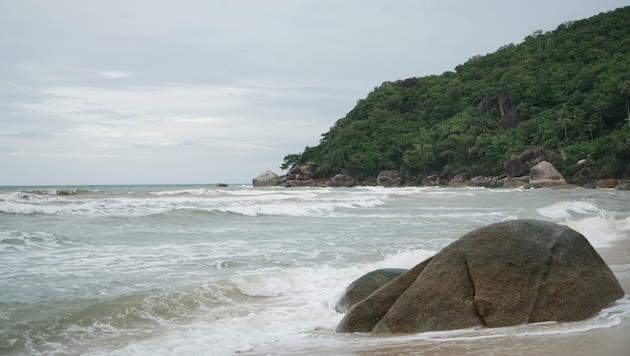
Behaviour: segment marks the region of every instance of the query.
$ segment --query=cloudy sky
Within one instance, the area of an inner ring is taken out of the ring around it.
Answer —
[[[353,108],[356,102],[384,81],[444,73],[472,57],[489,53],[508,43],[518,43],[536,30],[550,31],[565,21],[582,19],[629,4],[627,0],[535,0],[514,2],[502,0],[378,0],[166,0],[96,0],[0,0],[0,185],[156,184],[177,183],[247,183],[265,169],[283,173],[279,168],[286,153],[297,153],[318,143],[321,134]]]

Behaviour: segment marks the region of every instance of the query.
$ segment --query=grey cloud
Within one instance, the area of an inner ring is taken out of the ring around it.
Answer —
[[[3,148],[0,152],[0,166],[13,173],[0,176],[0,184],[110,183],[181,182],[216,180],[245,182],[264,168],[277,168],[285,154],[301,151],[305,146],[316,144],[322,134],[380,82],[443,73],[472,57],[494,51],[502,45],[519,42],[535,30],[551,30],[564,21],[579,19],[628,4],[623,0],[577,1],[564,0],[553,2],[538,0],[510,3],[497,0],[476,1],[454,0],[435,1],[413,0],[375,1],[367,0],[236,0],[232,1],[204,0],[120,0],[100,1],[62,0],[50,1],[0,1],[0,133]],[[61,163],[85,166],[80,179],[63,170]],[[47,174],[31,174],[38,165]],[[189,168],[199,161],[205,162],[204,167]]]

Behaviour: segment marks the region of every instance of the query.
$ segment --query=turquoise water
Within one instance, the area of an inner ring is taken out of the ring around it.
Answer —
[[[0,354],[213,354],[256,353],[277,346],[288,354],[307,347],[327,354],[348,343],[359,350],[368,338],[336,334],[332,331],[342,316],[333,309],[340,292],[353,280],[376,268],[411,268],[467,232],[490,223],[520,218],[541,219],[565,224],[583,233],[596,248],[603,248],[617,240],[630,239],[630,192],[611,190],[526,190],[459,188],[253,188],[249,185],[233,185],[227,188],[198,185],[163,186],[1,187],[0,197]],[[625,303],[587,322],[533,329],[526,332],[563,333],[584,329],[613,327],[624,321]],[[506,335],[518,334],[521,329],[502,329]],[[454,334],[446,334],[443,339],[455,338]]]

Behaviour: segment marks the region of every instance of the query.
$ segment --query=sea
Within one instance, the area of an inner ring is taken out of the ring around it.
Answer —
[[[383,337],[363,333],[340,334],[333,331],[343,316],[334,310],[338,299],[350,283],[370,271],[382,268],[411,268],[468,232],[488,224],[515,219],[538,219],[566,225],[582,233],[598,251],[610,251],[618,257],[610,267],[619,280],[630,280],[630,252],[614,247],[630,240],[630,191],[599,189],[502,189],[423,187],[283,188],[233,184],[221,188],[211,185],[63,186],[0,187],[0,355],[303,355],[498,354],[527,353],[545,342],[574,344],[590,336],[609,344],[621,344],[616,349],[629,351],[630,299],[627,295],[589,320],[567,323],[550,322],[491,329],[479,328]],[[622,335],[609,341],[606,335]],[[486,348],[493,344],[495,354]]]

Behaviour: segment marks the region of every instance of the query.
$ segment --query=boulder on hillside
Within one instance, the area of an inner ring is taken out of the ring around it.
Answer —
[[[509,178],[515,177],[519,177],[529,172],[529,168],[521,160],[518,156],[513,156],[504,162],[504,169],[506,173]]]
[[[591,166],[584,166],[578,170],[570,179],[571,182],[578,184],[582,184],[590,182],[595,175]]]
[[[377,180],[377,185],[387,187],[400,186],[402,179],[400,172],[396,170],[384,170],[379,173]]]
[[[275,186],[282,182],[282,178],[273,172],[267,169],[257,176],[258,177],[253,178],[252,182],[254,187]]]
[[[519,111],[517,107],[510,107],[500,119],[498,123],[498,126],[504,129],[513,129],[517,127],[520,123],[524,121],[524,120],[520,115]]]
[[[611,271],[584,236],[565,226],[537,220],[515,220],[494,224],[474,230],[452,243],[431,259],[420,264],[374,292],[367,298],[351,307],[336,329],[341,332],[410,333],[466,328],[478,326],[499,327],[548,321],[576,321],[589,318],[625,294]]]
[[[536,147],[525,150],[518,156],[521,161],[529,168],[531,168],[536,165],[544,161],[547,161],[553,163],[555,162],[553,154],[542,147]]]
[[[388,268],[390,269],[381,269],[370,272],[364,275],[350,284],[342,294],[335,307],[336,310],[341,313],[345,313],[353,305],[369,296],[373,292],[398,277],[408,270],[404,269]]]
[[[549,152],[542,147],[535,147],[526,150],[517,156],[513,156],[504,162],[504,169],[509,178],[527,175],[530,169],[541,162],[546,161],[551,162],[553,165],[554,159],[553,154]]]
[[[551,163],[546,161],[542,161],[534,166],[530,169],[529,182],[532,185],[550,185],[565,184],[567,183],[565,179],[562,175]]]

